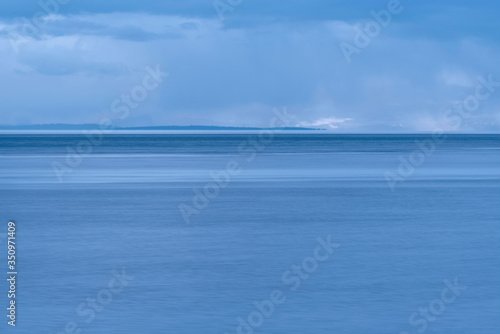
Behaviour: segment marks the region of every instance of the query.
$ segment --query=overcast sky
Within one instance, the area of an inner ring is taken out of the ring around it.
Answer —
[[[144,0],[140,1],[54,0],[31,1],[25,0],[7,0],[0,3],[0,124],[15,125],[50,123],[97,123],[105,117],[114,118],[118,125],[136,126],[153,125],[192,125],[267,126],[275,108],[285,108],[294,118],[290,125],[322,127],[341,132],[403,132],[445,130],[479,132],[500,130],[500,1],[459,0],[447,1],[421,0],[382,1],[374,0],[219,0]],[[453,124],[444,116],[451,107],[462,111],[460,122]],[[491,82],[486,86],[479,77]],[[466,111],[459,103],[469,104]]]

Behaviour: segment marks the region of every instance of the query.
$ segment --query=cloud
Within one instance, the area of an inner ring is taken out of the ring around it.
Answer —
[[[474,78],[461,71],[453,71],[445,70],[440,73],[439,74],[438,79],[443,81],[446,85],[450,86],[467,87],[474,87],[475,83]]]
[[[24,39],[45,40],[56,37],[73,36],[91,36],[108,37],[114,39],[141,42],[162,39],[172,39],[185,37],[200,29],[199,21],[195,20],[188,20],[176,17],[168,17],[168,21],[163,21],[165,17],[136,14],[113,13],[105,15],[96,15],[70,16],[54,15],[44,16],[42,21],[29,21],[25,19],[17,19],[4,24],[0,24],[0,36],[18,39]],[[145,18],[149,21],[145,24],[137,25],[133,22],[143,22]]]
[[[499,40],[496,32],[500,30],[500,22],[495,18],[500,6],[499,1],[491,0],[476,1],[472,0],[456,0],[452,2],[434,1],[421,2],[401,1],[405,14],[397,18],[398,29],[394,29],[391,33],[406,38],[420,38],[445,40],[478,37]],[[342,21],[350,24],[365,22],[371,19],[370,12],[384,10],[387,6],[388,0],[375,1],[371,0],[345,1],[317,0],[313,1],[295,0],[259,0],[245,1],[232,5],[228,0],[222,0],[231,7],[222,24],[228,28],[248,28],[271,24],[276,24]],[[72,0],[68,1],[52,0],[43,0],[39,2],[19,1],[0,1],[0,17],[5,19],[22,18],[32,20],[36,13],[60,14],[65,16],[122,13],[143,14],[175,17],[186,17],[200,19],[219,19],[212,1],[200,0],[181,1],[175,0],[156,0],[128,1],[110,0],[104,1],[92,0],[78,1]]]
[[[489,39],[496,31],[465,33],[459,31],[450,35],[445,26],[434,36],[420,35],[418,18],[429,18],[422,8],[435,8],[442,12],[446,7],[412,2],[402,15],[395,19],[348,65],[339,48],[340,41],[350,41],[355,33],[353,29],[370,19],[369,11],[382,9],[387,3],[360,2],[360,8],[348,3],[322,2],[323,15],[318,10],[319,2],[306,9],[306,3],[290,2],[291,9],[271,1],[267,12],[248,0],[235,8],[224,22],[219,20],[209,1],[203,14],[196,10],[183,17],[181,12],[190,10],[192,3],[144,2],[144,10],[135,9],[136,4],[112,2],[101,5],[92,1],[92,9],[83,14],[74,8],[91,5],[71,2],[56,15],[51,15],[36,34],[25,33],[16,54],[11,47],[9,39],[12,32],[22,33],[23,19],[13,17],[0,20],[0,73],[3,79],[0,84],[4,96],[0,116],[3,122],[70,122],[81,123],[97,121],[108,111],[112,101],[141,82],[145,66],[158,66],[172,75],[136,109],[127,121],[129,125],[197,124],[217,125],[264,126],[269,124],[269,113],[275,108],[287,107],[295,117],[296,125],[329,128],[339,131],[430,131],[436,127],[443,110],[455,101],[460,101],[473,92],[478,76],[492,74],[496,81],[500,81],[500,73],[497,66],[500,47]],[[463,129],[477,132],[497,126],[500,107],[500,90],[477,109],[471,121],[463,124]],[[457,18],[464,13],[452,6],[451,16]],[[171,15],[162,14],[172,4]],[[121,7],[121,13],[110,10]]]
[[[128,71],[125,65],[115,62],[98,61],[92,58],[84,49],[78,38],[65,38],[52,39],[50,44],[36,41],[21,49],[17,57],[19,64],[24,65],[16,70],[21,73],[27,74],[31,72],[52,76],[66,75],[104,75],[119,76],[127,73]]]
[[[343,118],[329,117],[327,118],[321,118],[311,122],[300,122],[299,121],[298,126],[303,127],[321,127],[319,128],[326,127],[332,129],[338,129],[341,124],[349,121],[353,121],[353,119],[351,118]]]

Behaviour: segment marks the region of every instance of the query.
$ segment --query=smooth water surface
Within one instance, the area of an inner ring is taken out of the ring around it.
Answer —
[[[7,284],[0,284],[3,307],[2,333],[149,333],[226,333],[375,334],[396,333],[496,334],[500,327],[500,135],[450,135],[439,140],[427,135],[328,135],[257,134],[139,135],[0,135],[0,204],[2,271],[6,273],[6,236],[8,219],[17,220],[18,283],[18,316],[16,329],[7,327]],[[321,247],[322,262],[313,258],[320,238],[325,242],[330,237],[336,245],[331,254]],[[124,271],[127,278],[121,288],[111,292],[108,284]],[[279,303],[264,302],[277,290],[283,293]],[[447,285],[455,285],[455,294]]]

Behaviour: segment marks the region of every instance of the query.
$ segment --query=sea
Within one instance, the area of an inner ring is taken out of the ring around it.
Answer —
[[[3,279],[0,285],[0,333],[185,334],[250,334],[254,333],[341,334],[496,334],[500,333],[500,135],[424,134],[416,135],[342,134],[266,130],[245,132],[153,133],[5,133],[0,135],[0,264]],[[8,274],[8,236],[15,237],[15,275]],[[15,298],[8,298],[11,276],[15,276]],[[15,300],[15,328],[9,315],[11,300]],[[9,235],[8,222],[15,224],[15,234]]]

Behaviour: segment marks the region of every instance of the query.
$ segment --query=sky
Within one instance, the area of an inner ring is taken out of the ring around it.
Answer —
[[[432,131],[499,132],[500,127],[500,24],[498,17],[500,1],[370,0],[144,0],[140,1],[108,0],[18,0],[0,2],[0,125],[17,125],[60,123],[98,123],[107,117],[120,126],[192,125],[242,126],[267,127],[274,115],[273,110],[285,110],[290,116],[290,126],[320,127],[339,132],[413,132]]]

